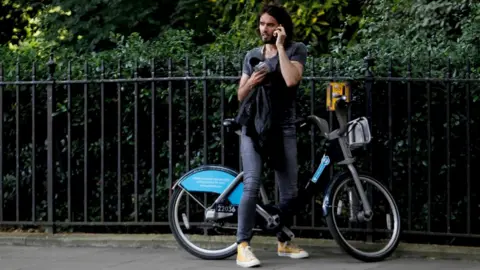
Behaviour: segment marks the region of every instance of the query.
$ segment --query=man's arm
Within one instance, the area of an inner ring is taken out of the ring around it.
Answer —
[[[252,89],[252,85],[248,82],[250,77],[250,76],[244,73],[243,73],[240,80],[239,87],[237,91],[237,96],[239,101],[242,101],[248,94],[251,90]]]
[[[253,72],[253,73],[251,77],[247,74],[243,73],[240,80],[239,87],[237,91],[237,96],[239,101],[242,101],[249,93],[252,89],[262,81],[267,73],[265,70],[261,70],[263,71],[259,71]]]
[[[251,83],[249,83],[249,80],[252,75],[253,71],[251,66],[249,65],[250,53],[248,51],[244,57],[242,71],[242,75],[240,79],[239,86],[237,90],[237,98],[240,102],[246,97],[253,87]]]
[[[289,59],[286,53],[284,46],[277,46],[278,53],[281,73],[285,81],[287,86],[290,87],[294,86],[298,84],[302,78],[304,69],[304,60],[302,60],[306,58],[306,52],[303,47],[300,47],[294,56],[292,60]]]
[[[249,92],[259,84],[260,84],[267,74],[266,70],[258,71],[254,71],[252,66],[250,65],[250,61],[251,51],[245,55],[243,63],[242,71],[242,75],[240,79],[239,86],[237,93],[237,97],[240,102],[247,96],[248,96]]]

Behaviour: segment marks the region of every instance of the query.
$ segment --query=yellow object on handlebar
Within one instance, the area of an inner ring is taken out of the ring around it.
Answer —
[[[351,98],[351,91],[350,84],[347,82],[330,82],[326,92],[326,107],[328,111],[335,111],[335,105],[338,99],[345,95],[346,98],[345,102],[350,102]]]

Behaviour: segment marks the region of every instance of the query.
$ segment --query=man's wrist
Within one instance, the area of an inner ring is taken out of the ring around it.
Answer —
[[[253,89],[254,85],[253,84],[250,80],[248,80],[245,85],[247,91],[251,91],[249,90]]]

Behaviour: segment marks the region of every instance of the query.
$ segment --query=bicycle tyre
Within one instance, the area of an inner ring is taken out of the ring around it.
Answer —
[[[176,188],[173,193],[171,198],[169,202],[168,213],[169,225],[172,233],[175,239],[179,245],[189,253],[194,256],[201,259],[208,260],[218,260],[225,259],[234,255],[237,253],[237,248],[236,242],[226,248],[221,250],[209,251],[203,249],[188,241],[180,229],[180,225],[178,222],[177,204],[180,200],[181,195],[186,192],[181,188]]]
[[[340,233],[339,229],[335,222],[331,208],[326,218],[329,230],[337,244],[348,254],[354,258],[364,262],[377,262],[382,261],[391,256],[391,255],[396,249],[399,244],[399,238],[401,230],[401,223],[400,214],[396,202],[388,189],[379,181],[368,175],[359,175],[360,180],[370,182],[381,190],[386,197],[386,199],[390,202],[393,214],[395,215],[394,220],[397,221],[395,225],[392,239],[384,250],[375,254],[366,253],[355,249],[347,243]],[[336,182],[332,188],[332,203],[335,199],[335,195],[344,182],[353,181],[353,177],[348,177]]]

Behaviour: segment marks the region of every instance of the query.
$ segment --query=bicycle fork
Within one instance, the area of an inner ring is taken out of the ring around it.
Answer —
[[[350,172],[352,176],[357,190],[360,196],[360,198],[363,204],[363,211],[361,211],[355,216],[353,209],[354,205],[358,205],[358,198],[352,194],[352,190],[349,190],[350,214],[350,221],[354,220],[356,217],[360,221],[370,221],[372,217],[372,212],[370,204],[366,198],[365,191],[363,187],[356,169],[353,164],[355,159],[351,157],[351,153],[349,148],[347,147],[346,138],[342,136],[339,140],[339,144],[343,153],[345,160],[338,163],[340,164],[346,165]]]
[[[366,196],[365,191],[360,180],[357,172],[353,164],[348,164],[347,166],[351,173],[357,190],[360,196],[360,200],[362,201],[363,207],[364,210],[359,212],[356,215],[354,209],[359,205],[358,197],[356,193],[353,192],[356,190],[348,189],[348,197],[350,205],[350,221],[352,222],[356,220],[363,221],[370,221],[373,215],[370,204]]]

